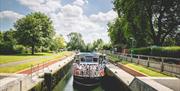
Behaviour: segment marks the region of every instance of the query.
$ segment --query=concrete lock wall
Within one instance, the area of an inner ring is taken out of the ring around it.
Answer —
[[[136,78],[135,78],[129,86],[132,91],[158,91],[156,90],[150,86],[140,80]]]
[[[70,72],[68,71],[72,69],[70,69],[73,62],[72,61],[57,71],[52,73],[53,72],[45,73],[44,76],[44,80],[41,82],[40,82],[35,86],[31,89],[28,91],[52,91],[52,90],[57,84],[66,74],[68,72]]]

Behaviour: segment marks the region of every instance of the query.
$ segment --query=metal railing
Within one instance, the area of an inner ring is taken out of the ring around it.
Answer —
[[[119,59],[131,62],[141,65],[152,68],[157,70],[161,70],[159,71],[167,73],[174,75],[178,77],[180,77],[180,58],[163,57],[154,56],[142,55],[131,54],[115,53],[117,54],[110,52],[112,51],[103,51],[103,53],[112,55]],[[172,61],[173,60],[174,60],[178,63],[172,62]],[[167,61],[170,60],[171,60],[171,61]]]

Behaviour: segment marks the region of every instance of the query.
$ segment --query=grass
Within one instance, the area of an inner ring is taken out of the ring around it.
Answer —
[[[147,75],[153,77],[170,77],[168,75],[160,73],[160,72],[147,68],[140,65],[139,65],[132,63],[126,63],[128,64],[124,64],[127,66],[134,69]]]
[[[0,73],[12,73],[28,68],[32,66],[30,65],[36,65],[41,63],[46,62],[50,60],[63,57],[65,55],[67,55],[71,53],[72,52],[59,52],[61,53],[53,54],[51,53],[50,55],[49,53],[44,55],[48,55],[51,56],[47,58],[43,58],[40,60],[36,60],[22,64],[16,65],[17,66],[5,67],[0,67]]]
[[[113,61],[116,62],[118,62],[126,66],[128,66],[128,67],[140,72],[148,76],[155,77],[169,77],[170,75],[159,72],[156,70],[149,68],[139,65],[135,64],[136,63],[131,63],[127,61],[123,61],[113,55],[109,55],[108,58]]]
[[[51,53],[36,53],[35,55],[27,54],[22,54],[8,55],[0,55],[0,64],[8,63],[9,62],[13,62],[20,61],[32,58],[35,58],[43,56],[50,56],[54,54]]]

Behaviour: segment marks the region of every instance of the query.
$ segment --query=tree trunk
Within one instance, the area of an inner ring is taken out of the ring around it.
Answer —
[[[32,49],[30,50],[32,50],[31,54],[34,55],[35,47],[36,46],[32,45]]]

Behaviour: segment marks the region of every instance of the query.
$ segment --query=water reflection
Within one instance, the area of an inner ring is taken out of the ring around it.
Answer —
[[[66,76],[63,78],[62,79],[53,90],[54,91],[130,91],[127,86],[126,86],[122,83],[116,78],[115,77],[105,76],[101,82],[101,85],[91,88],[83,86],[81,86],[73,84],[73,77],[71,73],[72,72],[68,72]]]
[[[64,80],[63,78],[54,89],[53,91],[104,91],[102,87],[100,86],[95,87],[91,88],[86,87],[82,86],[76,85],[73,86],[73,77],[70,73],[70,75],[67,75]]]

